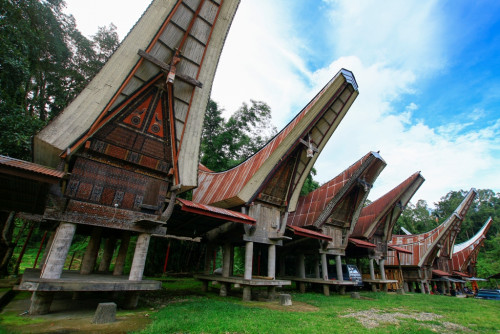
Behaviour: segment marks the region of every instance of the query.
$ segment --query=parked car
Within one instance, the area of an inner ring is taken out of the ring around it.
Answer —
[[[481,299],[500,300],[500,290],[492,289],[480,289],[477,294],[475,298]]]
[[[363,283],[361,274],[356,265],[347,264],[343,264],[342,266],[343,280],[348,281],[354,281],[356,286],[361,287],[363,286]],[[337,279],[336,265],[329,265],[328,268],[328,275],[330,279]]]

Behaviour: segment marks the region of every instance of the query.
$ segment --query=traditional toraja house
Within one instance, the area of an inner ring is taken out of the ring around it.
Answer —
[[[451,264],[452,274],[465,277],[475,276],[477,275],[476,268],[476,263],[478,254],[486,238],[486,235],[493,221],[490,216],[488,219],[479,231],[470,239],[462,243],[454,245],[451,261],[452,265]]]
[[[368,257],[370,270],[369,277],[362,280],[371,284],[373,290],[380,284],[383,290],[387,290],[389,284],[393,284],[394,280],[390,278],[398,278],[402,284],[402,278],[399,274],[399,270],[391,272],[391,276],[387,279],[386,275],[385,264],[387,257],[388,248],[395,250],[398,255],[398,251],[407,252],[405,249],[399,249],[395,246],[390,245],[394,226],[407,204],[425,180],[419,172],[416,172],[400,184],[381,197],[362,209],[360,216],[351,235],[352,239],[359,239],[373,244],[377,247],[372,248],[366,247],[358,247],[354,244],[349,245],[347,252],[350,257]],[[380,270],[380,275],[377,279],[375,275],[374,260],[378,262]]]
[[[456,236],[460,229],[461,224],[468,210],[477,194],[475,189],[471,189],[464,199],[451,216],[433,230],[425,233],[413,235],[393,235],[391,244],[399,248],[404,249],[412,253],[400,252],[389,249],[387,259],[386,267],[389,269],[401,269],[403,273],[404,281],[410,285],[410,290],[414,292],[414,283],[420,284],[420,288],[421,292],[430,292],[429,282],[432,278],[433,274],[440,276],[452,276],[449,272],[453,246]]]
[[[345,252],[350,236],[355,226],[364,203],[374,182],[387,163],[376,152],[370,152],[340,174],[314,191],[305,196],[299,198],[296,211],[289,215],[287,223],[293,234],[301,237],[296,237],[291,241],[286,242],[280,253],[281,263],[281,275],[287,275],[284,266],[286,257],[293,256],[297,264],[295,276],[286,278],[299,282],[300,291],[305,291],[305,284],[322,284],[324,294],[329,295],[329,285],[339,285],[343,294],[346,285],[352,285],[353,282],[343,280],[341,259]],[[314,277],[306,278],[305,255],[313,256],[314,269],[312,273]],[[334,280],[328,275],[328,257],[335,257],[336,267],[336,279]],[[365,246],[364,241],[356,240],[361,246]],[[321,257],[321,277],[319,267]]]
[[[292,121],[263,148],[243,163],[225,172],[216,173],[203,169],[199,169],[199,187],[193,191],[193,202],[246,212],[257,221],[255,226],[246,225],[240,229],[236,224],[230,223],[208,233],[205,238],[208,242],[224,245],[223,266],[222,274],[217,280],[222,283],[221,294],[225,294],[231,283],[243,285],[243,299],[251,298],[251,286],[256,285],[267,286],[272,294],[276,286],[291,283],[275,279],[276,245],[281,246],[285,235],[288,212],[294,211],[303,183],[322,149],[344,116],[358,94],[357,86],[353,74],[346,70],[341,70]],[[233,247],[245,244],[245,269],[243,279],[232,276]],[[253,263],[258,264],[258,260],[253,262],[255,242],[260,251],[267,254],[267,279],[257,279],[253,274]],[[197,276],[206,282],[214,279],[212,275]]]
[[[204,115],[221,49],[239,1],[207,0],[154,0],[103,68],[80,94],[63,112],[34,138],[34,154],[36,163],[58,168],[66,174],[64,182],[52,188],[50,202],[42,217],[44,222],[58,226],[48,246],[41,270],[27,271],[18,289],[34,291],[30,314],[48,313],[54,291],[129,291],[127,305],[132,308],[138,301],[138,291],[160,288],[159,282],[141,280],[151,234],[165,234],[165,225],[173,211],[176,194],[197,186],[198,153]],[[75,233],[87,234],[91,237],[79,272],[63,273],[63,267]],[[120,247],[112,275],[95,276],[96,259],[101,239],[106,239],[103,258],[97,270],[108,273],[111,256],[120,238]],[[122,276],[124,261],[131,235],[138,235],[130,275]]]

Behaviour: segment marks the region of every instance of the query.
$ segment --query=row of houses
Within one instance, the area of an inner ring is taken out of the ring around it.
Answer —
[[[199,164],[199,146],[206,106],[222,48],[239,0],[154,0],[103,68],[75,100],[34,138],[34,163],[0,157],[1,201],[2,220],[11,212],[19,212],[50,233],[39,268],[26,270],[17,289],[33,292],[30,314],[46,314],[57,292],[122,292],[126,297],[124,307],[136,307],[140,291],[160,289],[160,282],[142,279],[151,237],[168,236],[196,239],[207,244],[204,274],[197,276],[207,289],[210,282],[220,282],[220,294],[225,296],[234,285],[242,287],[243,300],[250,300],[253,287],[266,287],[270,297],[280,288],[296,280],[303,291],[307,285],[321,284],[326,295],[336,285],[342,293],[352,282],[343,279],[342,258],[370,258],[370,284],[386,289],[389,284],[428,284],[434,272],[456,270],[451,263],[452,248],[462,220],[475,195],[473,189],[454,214],[438,228],[423,235],[411,236],[392,236],[393,226],[405,206],[424,180],[420,173],[415,173],[380,199],[365,207],[364,203],[378,176],[386,165],[379,153],[370,152],[320,188],[301,198],[300,191],[317,158],[358,95],[358,87],[353,73],[341,69],[288,125],[263,148],[243,163],[225,172],[216,173]],[[89,242],[79,270],[63,270],[75,235],[89,236]],[[464,272],[477,251],[467,252],[473,243],[461,246],[456,272]],[[245,248],[244,276],[233,275],[235,247]],[[222,275],[213,274],[213,249],[223,248]],[[124,275],[124,265],[131,238],[136,239],[131,271]],[[333,260],[336,265],[336,279],[329,278],[328,267]],[[255,275],[255,266],[267,266],[266,275]],[[399,273],[399,279],[386,278],[390,271]],[[192,201],[180,197],[192,190]],[[262,261],[255,261],[256,252],[265,255]],[[110,272],[113,253],[118,254]],[[99,251],[103,254],[100,263],[96,263]],[[380,266],[377,277],[374,264]]]

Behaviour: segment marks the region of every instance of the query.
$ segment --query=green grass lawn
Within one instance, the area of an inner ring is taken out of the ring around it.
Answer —
[[[170,302],[152,315],[154,321],[140,333],[365,333],[369,330],[373,333],[500,333],[500,302],[430,295],[410,294],[402,295],[366,292],[360,293],[364,298],[360,300],[352,299],[349,294],[342,296],[334,294],[328,297],[313,293],[300,294],[291,292],[294,306],[289,308],[279,306],[275,303],[257,302],[242,302],[238,296],[220,298],[214,290],[206,294],[202,293],[199,284],[188,279],[164,282],[164,287],[175,295]],[[186,287],[196,294],[187,295]]]

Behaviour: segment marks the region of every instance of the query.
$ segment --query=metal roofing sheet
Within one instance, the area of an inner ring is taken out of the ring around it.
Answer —
[[[447,272],[440,270],[435,269],[431,271],[433,272],[432,273],[437,275],[440,276],[451,276],[451,274]]]
[[[353,243],[355,246],[365,248],[376,248],[376,245],[372,243],[362,240],[354,238],[348,238],[349,242]]]
[[[247,215],[234,211],[211,206],[193,202],[188,200],[182,199],[177,199],[182,205],[182,210],[185,211],[199,214],[216,218],[224,219],[228,221],[237,222],[253,225],[255,225],[256,221],[255,219]]]
[[[64,177],[65,173],[62,171],[60,171],[47,167],[34,163],[12,158],[7,156],[0,156],[0,165],[6,166],[34,173],[57,178],[60,179]]]
[[[416,172],[400,184],[384,195],[362,209],[360,216],[353,230],[352,236],[359,237],[363,236],[368,237],[367,232],[376,230],[376,225],[383,223],[387,214],[391,211],[395,204],[402,198],[404,194],[408,192],[415,181],[420,177],[423,183],[423,177],[421,177],[420,172]],[[407,196],[407,200],[401,205],[405,206],[419,187],[417,187],[410,196]],[[400,215],[395,216],[397,217],[392,217],[392,221],[396,221]]]
[[[374,157],[373,152],[369,152],[363,157],[337,176],[320,187],[307,195],[299,198],[296,211],[289,214],[287,224],[293,226],[305,226],[313,224],[323,212],[329,203],[333,200],[335,196],[343,191],[347,194],[347,189],[343,188],[348,186],[348,183],[353,181],[351,179],[361,167],[365,167],[367,172],[369,169],[365,163],[372,156]],[[382,160],[376,159],[372,160],[373,165],[376,162],[381,162],[386,163]],[[367,182],[373,182],[373,180],[367,180]]]
[[[296,226],[288,226],[289,228],[293,230],[294,234],[306,237],[318,239],[328,241],[332,241],[333,239],[332,237],[322,234],[318,232],[303,228]]]
[[[412,254],[412,251],[401,247],[399,247],[392,245],[388,245],[389,248],[401,253]]]

